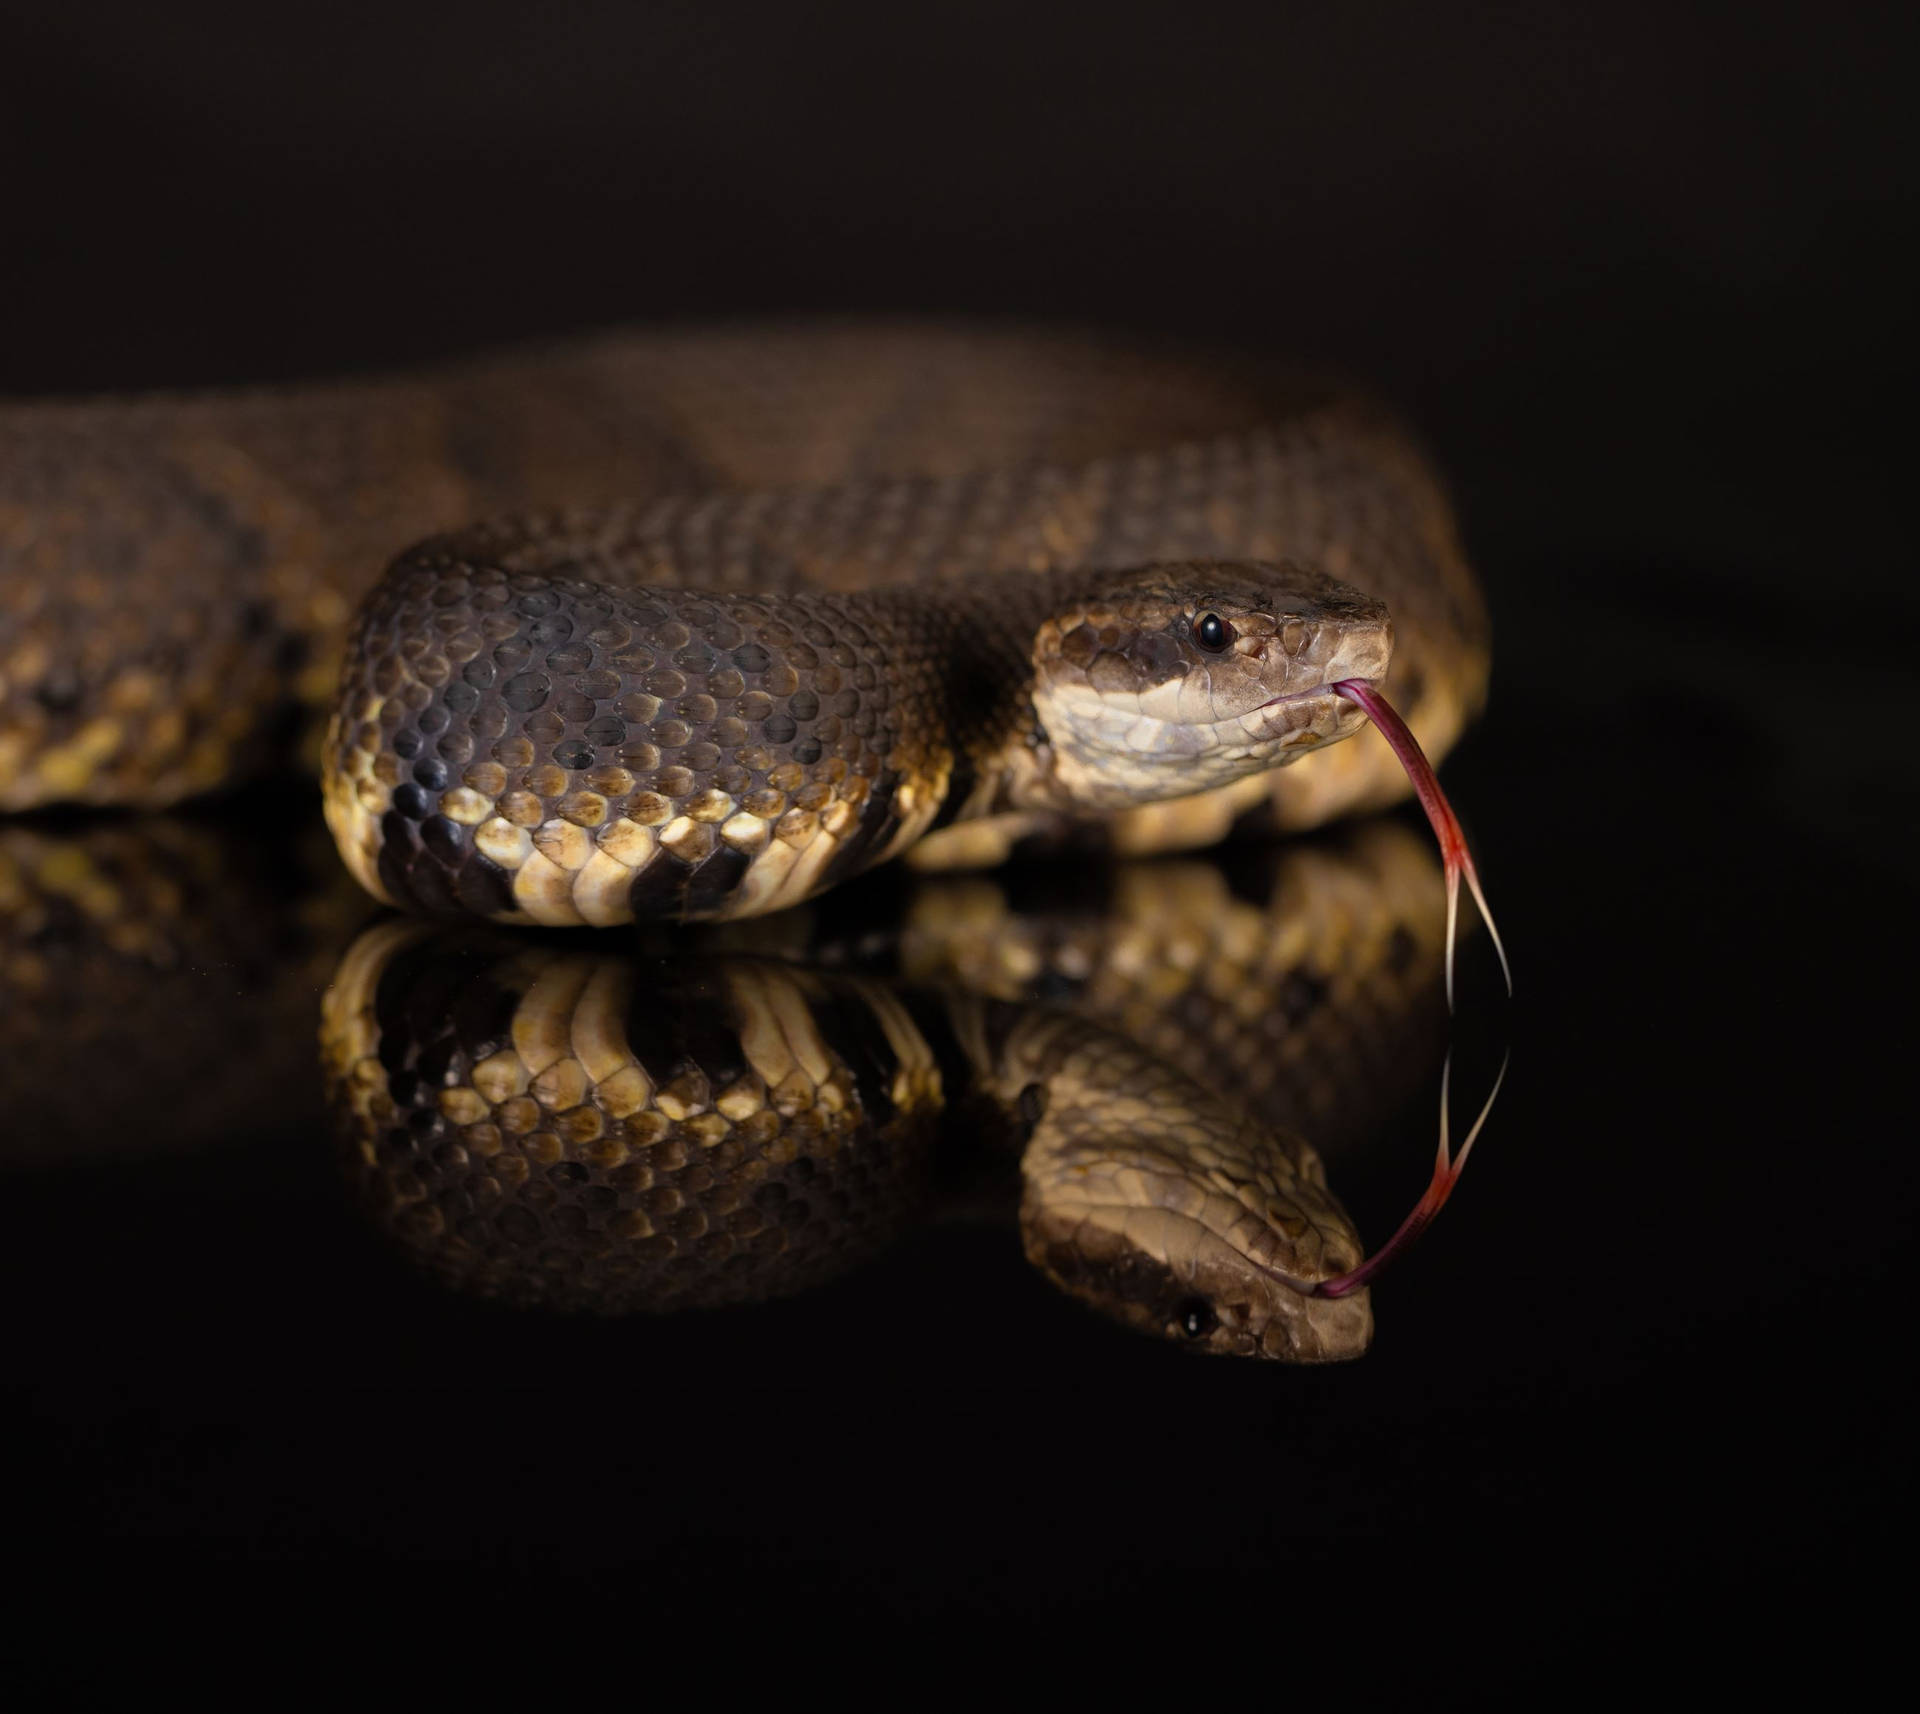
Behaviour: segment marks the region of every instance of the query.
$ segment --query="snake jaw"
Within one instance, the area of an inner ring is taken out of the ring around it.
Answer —
[[[1312,699],[1324,697],[1339,699],[1343,694],[1335,684],[1325,682],[1287,692],[1273,697],[1252,712],[1255,717],[1273,708],[1304,703]],[[1378,692],[1379,678],[1372,676],[1353,674],[1339,682]]]
[[[1310,751],[1355,735],[1366,724],[1364,714],[1351,699],[1343,697],[1332,685],[1323,683],[1274,697],[1241,719],[1243,726],[1256,741],[1271,742],[1278,738],[1284,752],[1279,759],[1283,765]],[[1359,683],[1374,684],[1377,680],[1359,679]]]

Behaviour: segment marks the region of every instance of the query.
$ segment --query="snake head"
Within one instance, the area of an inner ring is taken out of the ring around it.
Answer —
[[[1287,563],[1202,561],[1109,575],[1069,594],[1039,628],[1033,651],[1035,710],[1053,748],[1055,779],[1078,807],[1098,809],[1189,795],[1286,763],[1362,728],[1364,716],[1330,687],[1342,679],[1379,683],[1392,656],[1392,623],[1385,604],[1322,572]]]
[[[1240,1117],[1217,1096],[1117,1034],[1063,1015],[1032,1011],[1013,1031],[992,1072],[1006,1098],[1013,1082],[1025,1079],[1012,1101],[1030,1129],[1022,1160],[1021,1231],[1027,1258],[1062,1290],[1128,1327],[1211,1352],[1311,1364],[1362,1355],[1372,1336],[1372,1314],[1365,1289],[1335,1300],[1308,1295],[1312,1284],[1345,1273],[1361,1258],[1361,1244],[1307,1143]]]

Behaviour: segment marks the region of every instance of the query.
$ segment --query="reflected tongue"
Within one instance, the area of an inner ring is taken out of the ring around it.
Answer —
[[[1433,769],[1404,721],[1370,682],[1344,679],[1331,685],[1335,692],[1356,704],[1369,716],[1399,758],[1436,834],[1443,858],[1447,904],[1446,947],[1446,989],[1450,1013],[1453,1005],[1453,979],[1459,885],[1463,874],[1499,955],[1509,995],[1513,992],[1510,966],[1479,881],[1459,821],[1443,793]]]
[[[1439,785],[1433,769],[1404,721],[1369,682],[1344,679],[1330,688],[1360,707],[1380,730],[1401,762],[1438,837],[1443,858],[1447,898],[1446,981],[1449,1012],[1453,1002],[1453,971],[1459,885],[1463,875],[1492,937],[1511,996],[1512,978],[1506,955],[1480,885],[1459,822]],[[1429,1225],[1450,1196],[1497,1097],[1508,1066],[1504,1057],[1494,1086],[1456,1156],[1451,1150],[1449,1131],[1451,1052],[1442,1079],[1439,1140],[1433,1176],[1418,1203],[1383,1247],[1347,1273],[1314,1283],[1275,1271],[1286,1282],[1307,1295],[1336,1299],[1366,1286]]]

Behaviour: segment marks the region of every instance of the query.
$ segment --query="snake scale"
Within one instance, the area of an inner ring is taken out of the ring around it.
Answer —
[[[745,1303],[813,1288],[895,1244],[929,1213],[1016,1220],[1027,1261],[1057,1289],[1135,1330],[1210,1352],[1316,1364],[1360,1355],[1374,1326],[1369,1293],[1314,1298],[1289,1283],[1351,1270],[1362,1248],[1321,1164],[1367,1136],[1439,1058],[1443,894],[1434,860],[1410,830],[1379,820],[1344,835],[1262,853],[1230,889],[1214,864],[1177,858],[1076,869],[1072,887],[1025,898],[983,877],[920,877],[893,906],[807,912],[627,946],[388,916],[359,936],[343,959],[323,1004],[322,1065],[354,1199],[399,1251],[454,1291],[539,1308],[626,1315]]]
[[[882,875],[793,912],[742,922],[583,938],[370,914],[313,812],[282,825],[282,817],[172,814],[0,821],[0,1081],[8,1111],[0,1164],[47,1169],[171,1158],[259,1137],[276,1160],[325,1134],[324,1090],[353,1199],[394,1248],[456,1291],[546,1309],[652,1314],[809,1290],[939,1219],[980,1227],[982,1261],[1009,1226],[1044,1277],[1111,1318],[1193,1349],[1317,1361],[1359,1354],[1372,1323],[1365,1290],[1337,1303],[1308,1299],[1263,1269],[1316,1277],[1353,1261],[1359,1241],[1333,1198],[1438,1066],[1445,1032],[1443,880],[1424,839],[1392,817],[1208,857],[1013,865],[987,875]],[[216,1222],[257,1237],[262,1210],[242,1197]],[[203,1241],[208,1210],[196,1203],[152,1221],[184,1220]],[[965,1316],[973,1287],[956,1275],[951,1312]],[[311,1218],[290,1201],[269,1218]]]
[[[0,808],[66,801],[158,805],[231,783],[261,765],[298,704],[333,706],[321,767],[329,823],[350,870],[378,897],[416,910],[554,925],[755,914],[792,903],[909,847],[930,867],[988,863],[1025,839],[1094,828],[1122,854],[1206,845],[1251,811],[1296,828],[1402,796],[1406,783],[1383,745],[1332,745],[1365,722],[1327,687],[1339,676],[1383,681],[1431,756],[1445,752],[1485,695],[1487,619],[1438,481],[1409,437],[1369,402],[1258,364],[1051,332],[908,324],[829,324],[622,335],[399,379],[284,391],[7,407],[0,419]]]

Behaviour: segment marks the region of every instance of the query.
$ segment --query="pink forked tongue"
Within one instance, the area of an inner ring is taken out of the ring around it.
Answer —
[[[1451,1051],[1443,1070],[1438,1151],[1433,1174],[1424,1193],[1386,1244],[1351,1270],[1335,1277],[1313,1283],[1274,1269],[1269,1271],[1304,1295],[1325,1298],[1341,1298],[1370,1284],[1395,1257],[1410,1247],[1442,1209],[1458,1181],[1503,1084],[1509,1057],[1504,1056],[1493,1086],[1456,1157],[1450,1151],[1449,1124]]]
[[[1510,997],[1513,989],[1511,972],[1502,943],[1483,892],[1459,822],[1442,791],[1434,771],[1405,722],[1372,685],[1364,680],[1338,681],[1330,688],[1362,708],[1399,758],[1437,836],[1443,859],[1447,907],[1445,967],[1449,1013],[1453,1007],[1453,981],[1459,885],[1463,875],[1488,929],[1501,963]]]
[[[1464,875],[1498,952],[1510,996],[1512,991],[1511,969],[1480,885],[1460,824],[1441,790],[1433,769],[1406,724],[1371,684],[1357,679],[1336,682],[1331,688],[1363,709],[1386,739],[1404,767],[1436,833],[1443,856],[1447,900],[1446,981],[1449,1012],[1453,1003],[1453,973],[1459,882]],[[1313,1283],[1273,1269],[1274,1275],[1309,1297],[1340,1298],[1365,1287],[1425,1230],[1448,1200],[1498,1095],[1508,1067],[1504,1056],[1494,1085],[1455,1158],[1450,1149],[1450,1094],[1451,1050],[1442,1077],[1438,1151],[1433,1174],[1423,1195],[1386,1244],[1347,1273]]]

